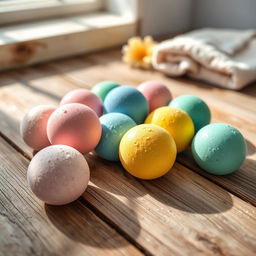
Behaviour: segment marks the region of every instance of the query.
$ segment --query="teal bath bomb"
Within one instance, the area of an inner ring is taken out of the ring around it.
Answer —
[[[191,118],[194,124],[196,132],[200,130],[201,128],[210,123],[211,115],[209,108],[205,102],[201,99],[198,97],[191,95],[182,95],[172,100],[169,104],[169,106],[177,108],[182,110],[186,112]]]
[[[192,143],[192,153],[195,160],[200,167],[206,171],[212,174],[219,175],[223,175],[232,173],[240,167],[244,161],[246,156],[246,144],[244,139],[241,133],[235,128],[227,124],[221,123],[217,123],[213,124],[210,124],[202,128],[195,136]]]
[[[95,152],[101,157],[106,160],[115,161],[119,161],[119,145],[122,138],[125,133],[130,129],[136,125],[136,123],[128,116],[124,114],[120,113],[110,113],[104,115],[100,117],[100,122],[102,126],[102,133],[101,138],[96,148],[95,147]]]
[[[92,88],[92,92],[96,94],[100,99],[101,97],[101,99],[103,102],[105,98],[108,93],[113,89],[119,86],[121,86],[115,82],[111,81],[103,81],[99,83],[98,83]]]

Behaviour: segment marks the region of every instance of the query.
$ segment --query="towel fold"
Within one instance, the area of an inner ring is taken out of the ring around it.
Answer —
[[[164,41],[157,46],[153,54],[153,67],[162,72],[172,76],[180,76],[186,74],[191,77],[197,79],[212,83],[222,87],[237,90],[256,80],[256,31],[252,30],[246,30],[214,29],[201,29],[182,35],[176,37],[170,40]]]

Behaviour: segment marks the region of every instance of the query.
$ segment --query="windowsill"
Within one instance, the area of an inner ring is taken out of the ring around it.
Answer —
[[[96,50],[120,45],[125,42],[128,38],[134,35],[136,30],[136,21],[132,18],[105,12],[96,13],[69,17],[47,20],[48,21],[33,22],[25,24],[8,26],[0,28],[0,53],[1,59],[0,66],[0,70],[13,68],[51,60],[57,58],[71,56]]]

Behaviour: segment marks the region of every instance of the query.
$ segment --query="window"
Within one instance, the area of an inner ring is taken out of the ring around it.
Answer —
[[[83,14],[99,10],[103,8],[103,0],[0,0],[0,25],[4,24],[8,24],[26,21],[33,20],[38,20],[44,18],[59,17],[68,15],[79,14]]]
[[[59,58],[81,54],[92,51],[121,45],[130,37],[134,35],[137,29],[137,0],[0,0],[0,70],[13,68],[30,65]]]

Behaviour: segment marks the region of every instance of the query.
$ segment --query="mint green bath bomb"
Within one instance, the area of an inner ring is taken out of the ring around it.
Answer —
[[[92,92],[96,94],[100,99],[101,97],[101,99],[103,102],[105,98],[108,93],[113,89],[119,86],[121,86],[115,82],[111,81],[103,81],[99,83],[98,83],[92,88]]]
[[[200,167],[206,171],[212,174],[219,175],[224,175],[229,174],[240,168],[245,159],[246,155],[246,144],[244,139],[241,133],[235,128],[227,124],[221,123],[217,123],[213,124],[210,124],[202,128],[195,136],[192,143],[192,153],[195,160]]]
[[[211,115],[209,108],[205,102],[200,98],[196,96],[190,95],[183,95],[173,99],[169,104],[169,106],[180,109],[186,112],[191,118],[194,124],[195,130],[196,132],[200,130],[201,128],[210,123]]]

